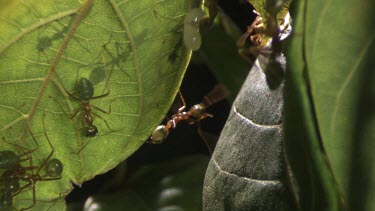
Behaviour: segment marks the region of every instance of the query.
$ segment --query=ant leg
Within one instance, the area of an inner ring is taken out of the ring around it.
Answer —
[[[211,156],[212,156],[214,150],[219,138],[218,136],[214,135],[204,131],[203,130],[199,124],[199,121],[198,124],[198,133],[201,137],[205,143],[209,151]]]
[[[104,121],[107,127],[112,131],[113,131],[115,130],[111,129],[109,125],[105,119],[99,115],[93,112],[92,113],[93,115],[99,118]]]
[[[197,121],[199,121],[208,117],[213,118],[214,116],[212,114],[208,113],[204,113]]]
[[[186,108],[186,104],[181,92],[179,88],[178,92],[180,99],[183,105],[178,109],[178,113],[180,113]]]
[[[36,197],[35,186],[35,182],[30,181],[29,184],[28,184],[23,188],[22,189],[26,188],[26,186],[28,186],[32,185],[32,186],[33,202],[31,206],[27,207],[21,209],[20,211],[27,210],[35,206],[36,202]]]
[[[30,157],[27,155],[31,154],[37,150],[39,148],[35,148],[31,150],[29,150],[21,146],[11,143],[7,141],[3,138],[3,141],[8,144],[16,148],[18,148],[24,151],[26,151],[22,154],[17,156],[21,157],[25,156]],[[28,158],[26,159],[20,159],[21,162],[24,161],[28,160]]]
[[[28,181],[28,183],[22,187],[17,190],[17,191],[12,194],[12,198],[13,197],[25,191],[26,191],[26,189],[30,187],[32,183],[32,181]]]
[[[237,41],[236,43],[237,47],[241,48],[241,47],[245,46],[246,41],[247,39],[254,30],[254,29],[253,25],[249,26],[248,25],[247,31],[242,35],[241,36]]]
[[[80,150],[75,153],[75,154],[79,154],[90,142],[87,142]]]
[[[90,100],[92,100],[105,97],[109,95],[110,91],[109,93],[109,89],[108,92],[104,94],[90,98]]]
[[[65,93],[70,97],[74,99],[74,100],[81,101],[81,99],[80,99],[74,95],[69,92],[65,87],[62,82],[57,72],[55,72],[55,73],[57,80],[58,81],[54,80],[53,81],[57,87],[60,91],[61,93],[63,89],[63,93],[64,91],[63,95],[66,96],[64,93]],[[76,85],[75,85],[77,88],[78,80],[78,73],[75,75],[77,75],[76,80]],[[79,67],[78,72],[80,69]]]
[[[110,101],[109,110],[110,111],[106,111],[96,106],[92,105],[90,106],[101,112],[105,114],[110,114],[111,112],[111,106],[113,101]]]
[[[61,175],[60,176],[51,178],[43,178],[37,181],[51,181],[58,180],[62,178]]]
[[[250,39],[254,46],[260,46],[262,41],[262,37],[264,37],[260,34],[256,34],[251,36],[250,35]]]
[[[59,107],[63,112],[68,119],[72,119],[78,114],[81,109],[81,107],[77,109],[76,110],[73,114],[74,115],[70,115],[63,109],[62,105],[53,97],[51,96],[48,97],[52,99],[58,104]],[[69,93],[68,93],[69,95],[71,94]]]
[[[45,167],[45,166],[50,159],[54,153],[54,151],[55,151],[53,146],[46,132],[45,124],[44,119],[45,116],[44,116],[42,121],[44,133],[44,135],[46,138],[48,143],[51,148],[51,152],[50,153],[47,157],[48,158],[44,159],[42,163],[38,169],[36,174],[39,175],[40,170]]]
[[[25,122],[25,125],[28,131],[37,147],[34,151],[39,147],[37,142],[32,132],[31,131],[30,127],[29,127],[27,122]]]

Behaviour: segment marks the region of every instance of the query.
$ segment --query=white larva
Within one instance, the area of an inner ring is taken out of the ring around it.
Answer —
[[[205,15],[205,13],[199,8],[192,8],[185,17],[184,24],[184,43],[186,47],[195,51],[199,49],[201,45],[202,40],[199,31],[199,24],[201,20]]]

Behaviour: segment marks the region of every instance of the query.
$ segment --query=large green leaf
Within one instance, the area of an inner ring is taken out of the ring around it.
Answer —
[[[353,158],[350,156],[353,128],[353,118],[357,110],[356,104],[360,82],[359,77],[363,68],[364,59],[374,39],[374,21],[372,13],[375,8],[375,2],[369,1],[362,4],[354,0],[338,1],[340,0],[327,1],[321,0],[319,1],[306,1],[304,53],[306,56],[306,62],[308,78],[310,84],[312,99],[315,109],[317,121],[323,144],[334,173],[341,187],[341,191],[348,193],[348,173],[349,167],[348,162]]]
[[[191,53],[182,45],[182,33],[184,16],[191,6],[190,1],[165,0],[161,1],[139,0],[122,1],[114,0],[61,1],[53,0],[0,0],[0,27],[3,31],[0,35],[0,87],[2,91],[0,98],[0,136],[5,140],[31,149],[36,147],[25,125],[28,124],[39,146],[32,156],[34,165],[38,166],[51,151],[44,133],[45,131],[55,150],[53,157],[61,160],[64,166],[62,180],[37,183],[36,199],[44,201],[55,199],[68,193],[72,187],[70,181],[79,184],[114,167],[134,152],[149,136],[152,131],[159,123],[171,104],[180,84]],[[102,118],[94,116],[94,123],[99,129],[98,135],[90,139],[83,134],[82,114],[78,114],[72,119],[67,118],[64,112],[71,116],[82,103],[68,96],[64,89],[68,92],[73,92],[78,79],[83,77],[88,78],[94,85],[94,95],[98,96],[110,91],[108,96],[90,101],[92,104],[106,111],[111,108],[111,113],[107,114],[93,108],[92,112],[98,113]],[[25,191],[14,199],[18,207],[23,207],[28,204],[32,195],[32,191]],[[10,148],[21,153],[19,149],[2,141],[0,146],[1,150]],[[27,203],[20,202],[29,199]],[[44,122],[46,131],[42,126]]]
[[[322,148],[320,144],[311,104],[309,100],[309,88],[305,78],[305,62],[303,52],[303,37],[297,35],[303,34],[304,18],[304,10],[305,4],[302,0],[293,5],[296,5],[291,12],[296,15],[292,16],[294,21],[293,28],[294,33],[288,46],[287,56],[288,68],[286,74],[285,115],[285,149],[293,174],[294,182],[292,183],[299,202],[299,205],[302,210],[338,210],[340,203],[338,191],[331,171],[330,170]]]
[[[300,192],[300,199],[303,210],[341,210],[350,205],[355,210],[364,210],[366,200],[371,203],[374,194],[370,187],[373,187],[373,182],[363,178],[370,178],[373,173],[368,172],[368,168],[373,168],[371,153],[374,147],[359,134],[371,128],[370,119],[363,118],[363,114],[357,103],[359,95],[366,90],[363,85],[364,78],[368,77],[364,71],[372,66],[366,62],[367,55],[374,43],[374,19],[371,11],[375,8],[375,4],[372,0],[361,4],[354,0],[339,1],[298,1],[296,16],[295,32],[288,53],[289,68],[287,73],[286,98],[286,147],[291,164]],[[364,131],[353,124],[364,125]],[[361,172],[367,172],[363,177],[357,174]],[[363,157],[359,158],[359,152],[364,152]],[[367,119],[361,123],[360,119]],[[353,200],[356,205],[350,204]]]

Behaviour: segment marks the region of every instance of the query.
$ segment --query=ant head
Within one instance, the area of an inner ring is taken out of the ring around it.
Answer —
[[[20,161],[20,158],[12,151],[10,150],[0,151],[0,169],[4,169],[3,170],[7,169],[11,169],[15,167]]]
[[[86,137],[92,137],[96,136],[96,135],[98,132],[98,130],[96,126],[94,125],[91,126],[86,128]]]
[[[154,131],[152,134],[151,139],[152,139],[152,143],[160,143],[168,136],[169,132],[166,128],[165,125],[159,125]]]

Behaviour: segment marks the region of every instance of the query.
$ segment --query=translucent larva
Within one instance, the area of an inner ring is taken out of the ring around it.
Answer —
[[[193,50],[194,51],[198,50],[200,48],[202,40],[201,41],[201,36],[199,32],[199,28],[189,25],[185,25],[184,30],[184,43],[186,47]]]
[[[202,41],[201,36],[199,32],[199,24],[202,19],[205,15],[205,13],[199,8],[194,8],[189,11],[185,17],[184,24],[184,43],[186,47],[191,49],[195,51],[199,49]]]
[[[194,8],[190,10],[185,17],[184,23],[186,27],[186,25],[191,25],[197,27],[195,28],[199,28],[199,23],[201,19],[205,16],[205,13],[199,8]]]

